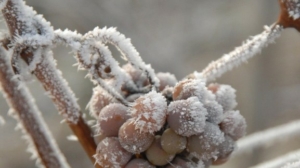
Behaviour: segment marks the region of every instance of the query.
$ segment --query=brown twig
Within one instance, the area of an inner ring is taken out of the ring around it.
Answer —
[[[300,2],[292,0],[279,0],[279,2],[281,10],[277,23],[285,28],[293,27],[294,28],[299,31],[300,31],[300,17],[295,17],[296,15],[300,16],[299,14],[300,10],[300,5],[299,7]]]
[[[41,56],[42,57],[41,62],[39,62],[33,72],[41,83],[47,92],[49,92],[54,103],[58,109],[61,114],[65,116],[67,122],[74,133],[85,150],[89,157],[94,164],[95,161],[94,156],[96,149],[96,145],[92,136],[92,133],[90,129],[84,121],[81,115],[80,109],[76,101],[75,97],[73,93],[58,71],[55,64],[53,59],[51,54],[45,54],[48,52],[52,52],[45,49]],[[22,21],[18,20],[18,17],[22,17],[22,12],[18,11],[19,8],[18,3],[23,2],[20,0],[8,0],[7,5],[3,8],[2,12],[8,27],[12,39],[27,33],[23,30],[29,28],[26,27],[26,23],[22,23]],[[34,58],[34,53],[36,49],[28,46],[20,52],[21,57],[29,66]]]
[[[64,157],[61,153],[55,142],[54,143],[53,138],[45,124],[45,122],[41,116],[40,112],[37,108],[33,103],[33,99],[27,88],[23,85],[21,81],[14,77],[15,76],[5,51],[4,51],[3,47],[0,47],[0,81],[2,89],[7,101],[10,106],[15,112],[15,117],[19,120],[23,127],[26,133],[29,137],[30,142],[32,142],[41,161],[44,166],[48,168],[62,168],[69,167]]]

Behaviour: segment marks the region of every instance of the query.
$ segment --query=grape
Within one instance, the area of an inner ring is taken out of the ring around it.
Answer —
[[[164,73],[160,72],[161,73],[157,73],[156,75],[160,81],[159,91],[160,89],[160,91],[165,90],[163,89],[167,86],[171,87],[176,86],[174,85],[178,82],[177,81],[176,77],[172,74],[168,73]]]
[[[123,148],[132,153],[137,154],[138,154],[146,150],[151,144],[154,138],[154,135],[148,132],[142,132],[138,129],[137,129],[133,119],[129,119],[123,124],[119,130],[119,140]]]
[[[131,111],[131,115],[134,117],[135,121],[136,128],[143,132],[146,132],[153,133],[156,131],[160,130],[163,126],[165,122],[167,110],[167,103],[165,97],[163,97],[161,93],[158,93],[154,91],[152,91],[135,100],[130,111]]]
[[[98,117],[100,112],[102,109],[103,108],[109,104],[115,102],[116,104],[116,100],[103,89],[100,87],[95,87],[93,90],[93,94],[91,99],[89,103],[89,108],[91,116],[95,117],[96,118]]]
[[[179,157],[177,156],[166,168],[194,168],[196,167],[196,163],[195,163],[192,161],[187,160]],[[200,168],[202,168],[201,166]]]
[[[225,136],[225,141],[219,145],[219,152],[218,157],[217,159],[212,161],[212,164],[215,165],[219,165],[225,163],[229,158],[231,154],[234,150],[236,147],[235,141],[230,137],[229,136]]]
[[[127,168],[154,168],[156,167],[152,165],[146,160],[138,158],[132,160],[124,167]]]
[[[192,97],[185,100],[179,100],[171,102],[169,106],[168,107],[168,113],[167,120],[170,127],[173,130],[178,134],[184,136],[189,136],[201,133],[204,129],[207,112],[206,110],[196,97]]]
[[[182,81],[178,82],[174,88],[173,96],[173,100],[179,100],[188,99],[189,97],[196,96],[199,100],[200,102],[204,103],[207,101],[214,100],[215,98],[214,94],[206,88],[205,83],[203,80],[197,79],[186,79]]]
[[[104,168],[108,168],[112,167],[116,168],[120,168],[126,165],[126,164],[130,159],[132,155],[132,154],[123,149],[120,144],[118,138],[114,137],[107,137],[100,142],[97,147],[96,153],[94,156],[96,160],[97,163]]]
[[[204,104],[204,106],[206,109],[208,114],[207,117],[207,121],[212,122],[210,123],[218,124],[222,121],[223,117],[223,110],[222,106],[215,101],[209,101]]]
[[[224,111],[226,111],[234,109],[237,105],[235,92],[237,91],[229,85],[209,84],[208,89],[213,91],[215,93],[216,97],[216,101],[223,107]]]
[[[206,161],[211,159],[212,158],[217,158],[217,157],[219,153],[219,145],[225,141],[225,139],[224,135],[221,131],[218,126],[208,122],[206,122],[205,128],[204,132],[199,135],[194,135],[188,138],[187,147],[187,151],[193,156],[201,160]]]
[[[161,146],[163,149],[165,151],[170,154],[176,154],[182,152],[186,147],[187,140],[186,137],[181,136],[175,133],[172,129],[168,128],[163,133],[161,137]]]
[[[135,84],[139,87],[141,87],[146,86],[149,82],[147,76],[140,70],[135,68],[129,63],[122,66],[124,67],[122,67],[125,71],[126,72],[130,75]]]
[[[222,122],[220,123],[220,127],[223,132],[228,135],[235,140],[237,140],[242,137],[246,134],[246,127],[247,127],[245,119],[240,113],[239,111],[228,111],[224,113],[224,118]]]
[[[107,137],[112,136],[118,136],[118,133],[119,129],[126,120],[129,119],[130,116],[128,114],[127,109],[128,111],[127,107],[121,104],[115,103],[108,105],[102,109],[100,115],[99,113],[98,122],[100,134],[106,135]]]
[[[146,151],[146,156],[150,163],[151,163],[158,166],[162,166],[167,164],[173,159],[175,155],[173,154],[169,154],[162,149],[161,144],[161,138],[160,136],[156,136],[154,141],[153,141],[151,145]]]

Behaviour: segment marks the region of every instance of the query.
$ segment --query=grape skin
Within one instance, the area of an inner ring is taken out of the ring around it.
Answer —
[[[121,146],[128,151],[134,154],[138,154],[145,151],[151,144],[154,139],[154,135],[150,133],[144,132],[142,132],[138,129],[137,129],[133,119],[129,119],[123,124],[119,130],[119,138]]]
[[[115,103],[108,105],[102,109],[100,115],[99,113],[98,121],[99,131],[101,135],[104,135],[108,137],[111,136],[118,136],[118,133],[119,129],[126,120],[129,119],[130,116],[128,114],[127,109],[128,111],[127,107],[121,104]]]
[[[195,97],[191,97],[186,100],[179,100],[171,102],[168,107],[168,112],[167,121],[171,129],[175,131],[178,134],[184,136],[191,136],[203,132],[204,130],[205,123],[207,112],[202,103]]]
[[[164,151],[165,151],[170,154],[177,154],[182,152],[186,147],[187,140],[186,137],[181,136],[175,133],[172,129],[168,128],[163,133],[161,137],[161,145]]]
[[[173,159],[175,155],[173,154],[169,154],[162,149],[161,144],[161,138],[160,136],[156,136],[155,139],[151,145],[146,151],[146,156],[150,163],[151,163],[158,166],[162,166],[167,164]]]
[[[132,155],[132,154],[122,148],[119,142],[118,138],[114,137],[107,137],[100,142],[97,147],[96,153],[94,156],[96,160],[97,163],[101,166],[105,168],[111,168],[109,167],[119,168],[123,167],[130,159]]]

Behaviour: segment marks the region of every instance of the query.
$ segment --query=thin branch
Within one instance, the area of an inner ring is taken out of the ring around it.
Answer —
[[[299,168],[300,166],[300,150],[295,150],[297,151],[293,151],[285,155],[279,157],[273,160],[263,163],[260,164],[253,167],[251,168]]]
[[[276,144],[279,142],[290,139],[300,136],[300,120],[296,120],[291,122],[290,123],[271,128],[264,131],[254,133],[245,137],[241,139],[237,142],[238,150],[232,154],[237,156],[246,153],[248,153],[255,149],[271,146],[272,144]]]
[[[34,73],[38,79],[43,85],[46,91],[48,91],[51,97],[59,111],[66,119],[70,127],[87,153],[92,162],[96,162],[92,156],[95,154],[96,149],[96,145],[92,136],[92,132],[81,117],[81,113],[75,97],[65,80],[61,77],[61,72],[57,70],[52,54],[47,45],[51,45],[54,38],[53,30],[49,23],[46,21],[39,15],[29,7],[21,0],[8,0],[7,5],[2,10],[5,19],[13,41],[18,44],[23,44],[26,46],[32,46],[36,48],[26,47],[20,54],[21,56],[30,67],[35,67]],[[36,47],[42,50],[38,56]],[[36,57],[40,57],[39,61],[34,61]]]
[[[70,167],[66,161],[65,158],[59,149],[56,143],[44,121],[38,108],[36,107],[32,96],[25,85],[20,80],[16,78],[10,64],[9,57],[5,51],[1,46],[0,49],[0,80],[3,93],[10,106],[14,112],[14,117],[21,123],[25,137],[29,140],[29,144],[34,148],[34,155],[38,155],[37,156],[45,167],[50,168],[65,168]]]
[[[248,59],[261,52],[261,49],[266,46],[270,43],[274,42],[275,38],[279,37],[283,28],[279,25],[275,24],[273,26],[269,27],[265,27],[265,31],[264,31],[260,34],[255,36],[248,40],[239,47],[236,48],[231,52],[225,55],[219,59],[209,64],[201,73],[202,77],[206,79],[208,82],[213,80],[218,77],[219,77],[224,73],[238,66],[242,63],[247,61]]]

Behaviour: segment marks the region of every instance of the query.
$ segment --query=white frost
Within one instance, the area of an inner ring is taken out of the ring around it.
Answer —
[[[261,52],[261,49],[266,46],[270,43],[274,42],[274,39],[278,37],[281,33],[283,27],[278,25],[274,25],[270,27],[265,27],[265,31],[260,34],[253,37],[248,40],[231,52],[225,55],[219,59],[209,64],[202,72],[203,77],[207,79],[208,82],[213,80],[218,77],[219,77],[224,73],[238,66],[242,63],[247,61],[248,59]]]

